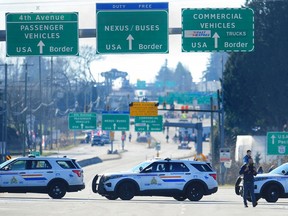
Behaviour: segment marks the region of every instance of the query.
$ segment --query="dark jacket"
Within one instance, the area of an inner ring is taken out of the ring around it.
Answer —
[[[254,182],[254,176],[258,175],[257,174],[255,166],[253,165],[244,164],[244,166],[243,164],[239,172],[240,175],[243,175],[244,182]],[[247,171],[246,169],[247,165],[249,169]]]

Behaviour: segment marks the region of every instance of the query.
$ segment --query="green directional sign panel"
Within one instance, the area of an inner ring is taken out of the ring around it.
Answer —
[[[267,154],[270,155],[287,155],[288,153],[288,132],[268,132],[267,135]]]
[[[96,3],[96,32],[97,48],[96,52],[99,54],[132,53],[169,53],[168,42],[169,33],[168,18],[168,3],[161,2],[163,3]]]
[[[79,50],[78,49],[78,12],[72,13],[6,13],[6,56],[59,56],[78,55]]]
[[[146,131],[147,132],[162,132],[163,130],[163,116],[161,115],[157,116],[135,116],[135,131],[140,132]]]
[[[203,9],[182,9],[182,52],[204,52],[223,51],[230,52],[234,51],[243,52],[253,51],[254,47],[254,13],[252,9],[248,8],[205,8]]]
[[[127,114],[102,114],[102,130],[117,131],[129,131],[130,121],[130,116]]]
[[[97,127],[96,122],[97,124],[96,113],[69,113],[68,120],[69,129],[72,130],[95,130]]]

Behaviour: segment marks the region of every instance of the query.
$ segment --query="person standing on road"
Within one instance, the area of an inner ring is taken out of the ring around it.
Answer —
[[[169,135],[167,133],[166,137],[166,141],[168,144],[169,140]]]
[[[251,156],[251,150],[247,150],[246,154],[243,158],[243,164],[247,164],[248,162],[248,160]]]
[[[256,168],[253,163],[253,159],[250,157],[247,164],[243,164],[239,172],[240,175],[243,175],[243,182],[244,180],[243,187],[243,198],[244,206],[247,207],[248,207],[247,203],[247,199],[248,191],[250,194],[253,207],[256,207],[258,203],[257,203],[254,192],[254,176],[258,175],[257,174]]]
[[[129,133],[129,142],[131,142],[132,135],[133,134]]]

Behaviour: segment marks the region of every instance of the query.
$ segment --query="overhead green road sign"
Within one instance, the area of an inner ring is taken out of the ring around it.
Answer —
[[[169,31],[168,20],[168,3],[161,2],[159,3],[96,3],[96,32],[97,48],[96,52],[99,54],[116,53],[169,53],[168,44]]]
[[[79,50],[78,49],[78,12],[72,13],[6,13],[6,56],[57,56],[78,55]]]
[[[69,113],[68,120],[69,129],[72,130],[94,130],[97,128],[96,125],[96,113]]]
[[[267,135],[267,154],[270,155],[287,155],[288,153],[288,132],[268,132]]]
[[[235,51],[235,52],[240,51],[240,52],[253,51],[254,47],[254,13],[252,9],[248,8],[218,8],[208,9],[182,9],[182,52],[201,52],[224,51],[230,52]]]
[[[163,116],[161,115],[157,116],[135,116],[135,131],[140,132],[144,131],[151,132],[162,132],[163,130]]]
[[[102,130],[119,131],[129,131],[130,121],[130,116],[127,114],[102,114]]]

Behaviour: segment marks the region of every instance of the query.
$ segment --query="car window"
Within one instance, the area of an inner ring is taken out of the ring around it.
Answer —
[[[29,169],[51,169],[52,167],[48,161],[44,160],[29,160],[28,162],[27,160],[26,168]]]
[[[69,160],[60,160],[56,161],[57,164],[64,169],[73,169],[77,168],[73,162]]]
[[[8,165],[6,166],[10,167],[6,169],[13,170],[25,170],[26,166],[26,160],[19,160],[15,161],[15,162]]]
[[[168,168],[168,172],[189,172],[189,170],[185,164],[184,163],[180,163],[176,162],[174,163],[169,163]]]
[[[199,171],[202,172],[209,172],[213,171],[209,165],[205,164],[190,164]]]

